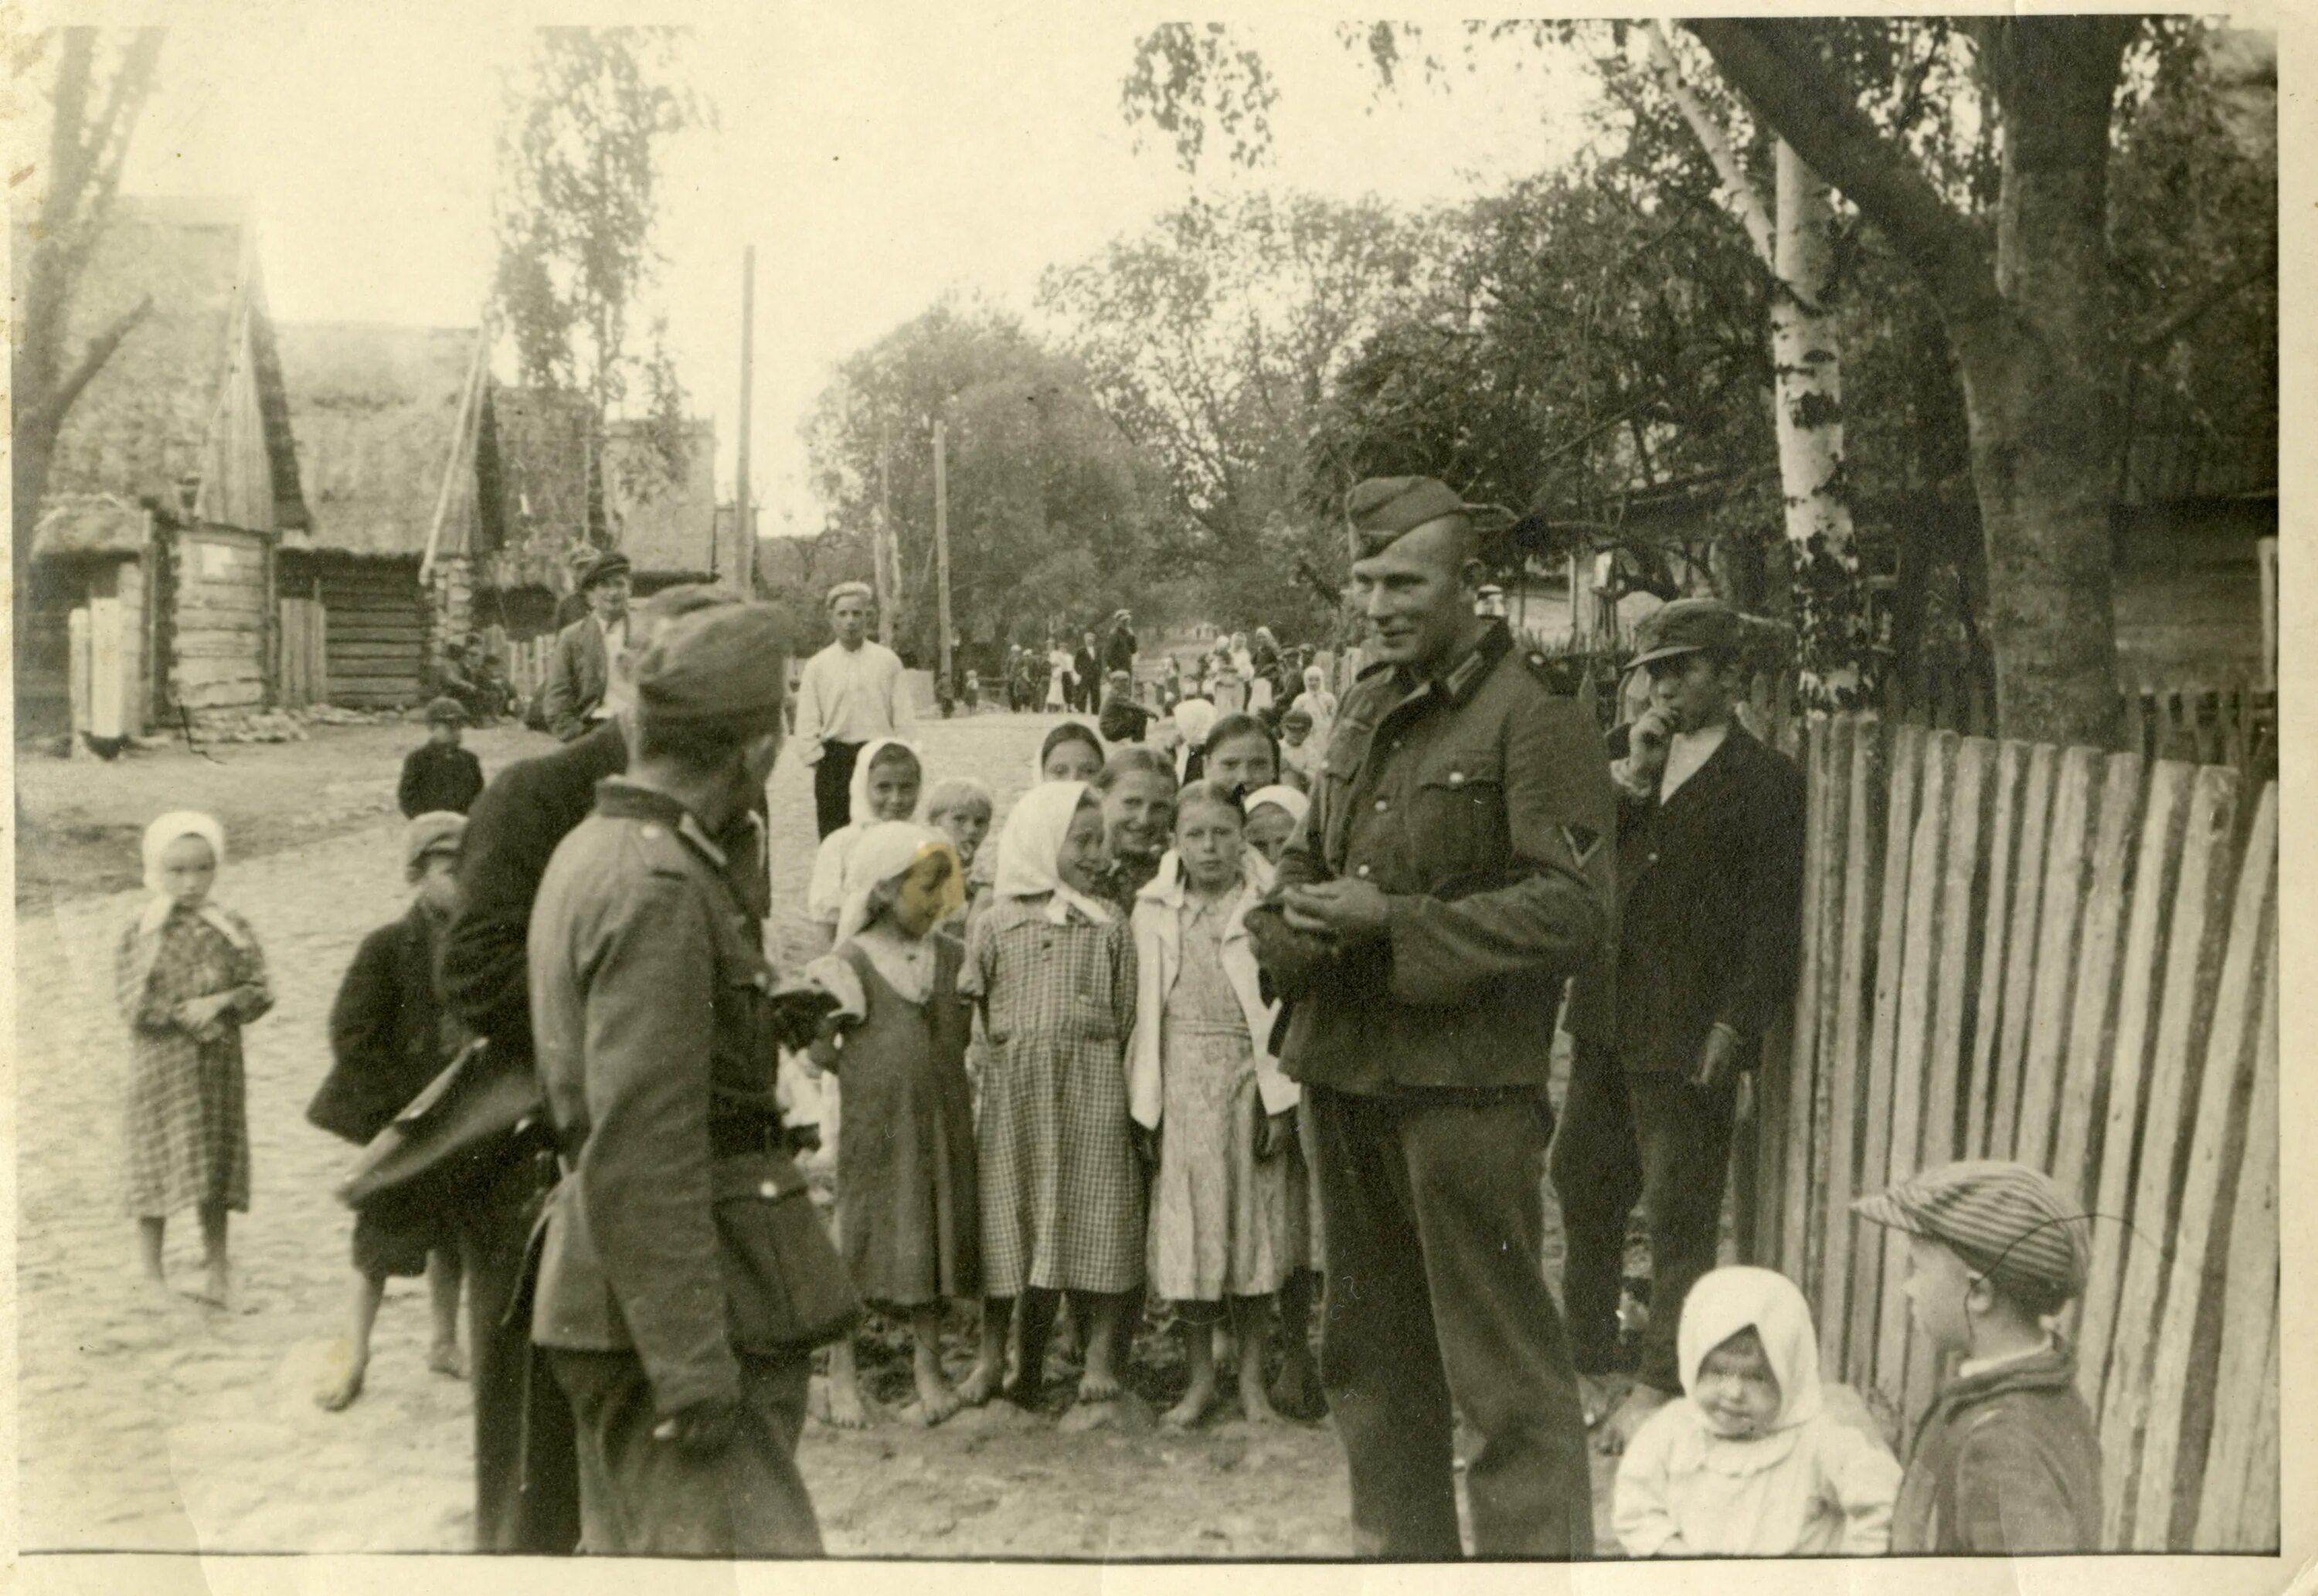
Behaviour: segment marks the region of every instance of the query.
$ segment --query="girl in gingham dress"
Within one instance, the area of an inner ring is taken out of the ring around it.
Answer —
[[[274,1005],[257,942],[241,918],[207,900],[225,855],[222,829],[208,815],[176,811],[154,820],[143,838],[144,880],[151,896],[122,934],[116,956],[116,991],[130,1039],[127,1096],[128,1211],[138,1219],[143,1274],[157,1287],[164,1283],[163,1244],[166,1218],[189,1205],[196,1209],[202,1232],[206,1269],[202,1299],[223,1306],[229,1298],[226,1215],[248,1209],[250,1158],[240,1027],[265,1014]]]
[[[1144,1278],[1143,1197],[1128,1110],[1124,1048],[1133,1027],[1137,974],[1129,927],[1090,891],[1104,860],[1101,806],[1084,783],[1052,782],[1033,788],[1014,806],[1001,838],[993,907],[974,924],[958,989],[980,1007],[987,1036],[977,1133],[984,1301],[979,1360],[959,1393],[966,1402],[984,1402],[1000,1385],[1013,1297],[1025,1299],[1019,1366],[1007,1396],[1023,1406],[1036,1406],[1058,1293],[1071,1293],[1074,1317],[1088,1330],[1082,1402],[1117,1396],[1116,1329],[1129,1293],[1138,1293]]]

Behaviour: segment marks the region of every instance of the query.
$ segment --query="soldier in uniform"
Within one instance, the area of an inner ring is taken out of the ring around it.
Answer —
[[[1576,1376],[1541,1269],[1541,1166],[1551,1119],[1546,1091],[1550,1042],[1563,980],[1597,956],[1609,932],[1614,804],[1600,738],[1576,704],[1545,686],[1542,658],[1519,650],[1505,623],[1474,614],[1481,571],[1471,511],[1437,480],[1366,480],[1350,492],[1346,511],[1360,550],[1352,578],[1372,635],[1371,665],[1345,696],[1307,814],[1281,858],[1273,903],[1248,917],[1267,975],[1286,1005],[1282,1064],[1303,1086],[1329,1257],[1322,1376],[1347,1455],[1358,1551],[1397,1560],[1460,1556],[1451,1409],[1476,1432],[1466,1473],[1479,1555],[1582,1558],[1593,1549],[1587,1448]]]
[[[578,1438],[583,1551],[602,1554],[720,1556],[818,1555],[821,1537],[794,1455],[804,1417],[810,1349],[858,1312],[779,1134],[768,996],[771,983],[735,862],[714,839],[744,818],[771,770],[783,727],[786,646],[776,614],[762,605],[727,605],[673,623],[636,665],[633,750],[625,773],[599,784],[595,811],[561,844],[540,887],[528,946],[536,1062],[566,1174],[547,1206],[531,1328],[568,1400]]]

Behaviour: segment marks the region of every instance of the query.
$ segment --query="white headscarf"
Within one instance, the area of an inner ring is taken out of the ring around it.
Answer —
[[[1677,1338],[1678,1364],[1685,1392],[1694,1390],[1704,1357],[1731,1337],[1750,1327],[1756,1331],[1781,1394],[1781,1407],[1766,1427],[1766,1433],[1793,1429],[1818,1416],[1823,1407],[1818,1349],[1810,1309],[1799,1288],[1783,1274],[1756,1267],[1729,1267],[1713,1269],[1699,1278],[1684,1300]]]
[[[1048,782],[1032,788],[1013,806],[1000,837],[993,891],[1002,898],[1025,898],[1051,893],[1045,917],[1058,925],[1065,922],[1069,907],[1075,905],[1097,924],[1110,923],[1113,915],[1110,906],[1066,885],[1058,874],[1058,858],[1075,814],[1091,790],[1087,783]]]
[[[1251,815],[1257,808],[1265,804],[1276,805],[1287,812],[1294,824],[1302,825],[1308,809],[1309,802],[1306,794],[1290,786],[1283,785],[1275,785],[1254,790],[1244,799],[1244,810]]]
[[[908,937],[885,919],[868,923],[879,892],[912,868],[929,847],[941,850],[951,859],[950,893],[962,896],[962,871],[948,838],[939,831],[912,821],[882,822],[863,832],[846,858],[843,903],[837,928],[836,945],[854,944],[903,1000],[921,1005],[931,993],[939,952],[931,937]],[[832,955],[814,961],[807,966],[807,976],[833,992],[849,1013],[866,1014],[867,1005],[844,960]]]
[[[871,740],[862,748],[854,766],[849,785],[849,819],[852,826],[865,828],[879,824],[882,819],[870,810],[868,791],[871,768],[880,753],[889,748],[898,747],[911,755],[919,770],[920,796],[922,800],[925,785],[923,755],[915,743],[895,737],[883,737]],[[914,806],[910,818],[915,818]]]
[[[227,859],[224,834],[219,822],[204,812],[184,811],[166,812],[148,824],[142,839],[143,883],[152,895],[139,917],[139,934],[148,937],[162,928],[175,905],[163,876],[163,856],[173,842],[188,836],[201,838],[211,849],[216,869],[221,873]],[[247,938],[230,918],[206,900],[195,912],[238,947],[247,947]]]
[[[1186,746],[1195,749],[1202,745],[1219,715],[1217,706],[1209,700],[1193,697],[1181,700],[1171,713],[1176,725],[1182,733]]]

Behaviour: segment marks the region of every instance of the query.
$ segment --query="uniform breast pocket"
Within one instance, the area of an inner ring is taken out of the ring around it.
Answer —
[[[1408,831],[1429,875],[1461,875],[1503,859],[1507,847],[1502,752],[1494,746],[1469,746],[1444,750],[1429,759],[1419,778]]]

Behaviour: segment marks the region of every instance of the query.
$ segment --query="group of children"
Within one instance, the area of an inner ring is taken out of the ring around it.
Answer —
[[[986,850],[995,814],[988,788],[962,777],[931,784],[913,747],[890,738],[865,746],[854,769],[849,824],[823,840],[806,901],[831,950],[804,971],[838,1005],[788,1088],[792,1120],[814,1119],[835,1170],[834,1228],[858,1291],[913,1327],[918,1415],[930,1423],[999,1394],[1035,1406],[1052,1333],[1064,1309],[1084,1356],[1079,1400],[1112,1400],[1148,1293],[1168,1303],[1183,1339],[1190,1387],[1166,1420],[1195,1424],[1217,1401],[1216,1331],[1230,1318],[1242,1411],[1257,1421],[1317,1404],[1307,1334],[1316,1253],[1312,1197],[1296,1130],[1297,1091],[1267,1052],[1274,1010],[1263,999],[1243,916],[1270,886],[1271,865],[1306,802],[1279,781],[1278,747],[1259,721],[1219,721],[1191,755],[1203,768],[1183,785],[1175,760],[1148,746],[1109,748],[1083,723],[1065,722],[1043,740],[1032,784]],[[938,1356],[945,1305],[980,1302],[980,1351],[962,1383],[951,1384]],[[867,1420],[850,1348],[831,1356],[831,1417],[842,1425]],[[1284,1342],[1277,1387],[1266,1379],[1275,1298]]]
[[[1165,1303],[1181,1340],[1189,1386],[1165,1422],[1195,1425],[1218,1400],[1218,1344],[1235,1349],[1240,1409],[1257,1422],[1319,1405],[1307,1334],[1325,1252],[1298,1126],[1298,1090],[1268,1050],[1273,1023],[1244,923],[1307,805],[1262,721],[1215,717],[1181,750],[1104,744],[1077,722],[1056,728],[1040,747],[1035,780],[986,849],[995,817],[990,791],[967,777],[928,783],[918,750],[893,739],[865,748],[853,776],[852,822],[822,845],[807,900],[830,947],[804,972],[836,1005],[788,1089],[805,1096],[817,1073],[842,1084],[821,1127],[835,1155],[834,1226],[857,1290],[911,1325],[919,1417],[930,1423],[999,1395],[1034,1407],[1064,1305],[1083,1351],[1082,1403],[1114,1400],[1147,1296]],[[1759,1268],[1713,1269],[1688,1292],[1677,1336],[1684,1394],[1644,1422],[1620,1462],[1613,1513],[1619,1540],[1635,1556],[2098,1550],[2099,1448],[2057,1320],[2085,1285],[2085,1217],[2049,1178],[2015,1163],[1972,1162],[1934,1170],[1855,1206],[1863,1217],[1908,1233],[1911,1314],[1954,1372],[1918,1430],[1904,1472],[1878,1439],[1828,1410],[1809,1305],[1792,1281]],[[182,811],[154,820],[143,838],[148,899],[122,934],[115,973],[131,1038],[128,1099],[129,1187],[147,1278],[160,1283],[166,1216],[194,1206],[205,1242],[204,1297],[228,1301],[227,1213],[248,1206],[249,1153],[239,1030],[272,1007],[262,953],[246,921],[210,900],[226,843],[214,820]],[[439,1069],[447,1047],[432,1000],[432,953],[455,902],[459,814],[422,812],[405,831],[410,911],[363,943],[331,1017],[336,1064],[309,1116],[351,1141],[364,1142]],[[318,1401],[338,1409],[359,1395],[383,1280],[425,1272],[435,1301],[434,1367],[456,1375],[457,1268],[448,1237],[409,1217],[368,1216],[355,1226],[351,1335]],[[954,1385],[939,1359],[942,1320],[952,1303],[980,1304],[977,1360]],[[849,1347],[831,1358],[832,1417],[858,1423],[866,1412]],[[1265,1378],[1277,1331],[1279,1378]]]

